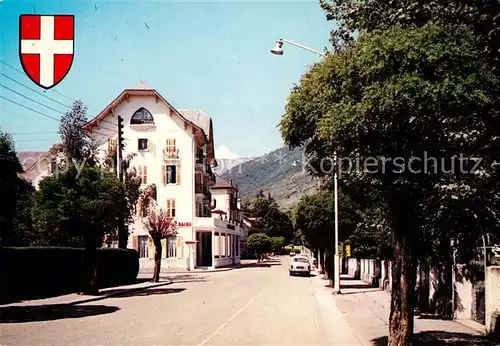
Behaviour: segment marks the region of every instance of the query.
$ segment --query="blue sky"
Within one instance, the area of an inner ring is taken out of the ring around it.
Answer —
[[[242,156],[254,156],[266,153],[283,145],[277,125],[282,115],[290,89],[311,64],[321,59],[316,55],[292,46],[285,45],[285,54],[279,57],[271,54],[270,50],[278,38],[283,37],[319,50],[329,46],[328,37],[334,23],[327,22],[317,0],[294,2],[290,1],[254,2],[232,1],[90,1],[44,0],[38,1],[0,0],[0,72],[0,95],[11,100],[55,118],[59,118],[66,108],[74,99],[81,99],[89,108],[89,116],[94,116],[115,98],[123,89],[132,87],[142,80],[146,81],[177,108],[199,108],[214,118],[215,144],[219,148],[218,157],[231,155],[225,151]],[[27,78],[21,68],[18,52],[18,28],[19,14],[75,14],[75,56],[71,70],[64,80],[54,88],[45,92]],[[4,131],[12,133],[18,150],[46,150],[59,139],[57,132],[58,122],[0,98],[0,125]],[[11,78],[53,99],[48,99],[16,83]],[[26,98],[27,97],[55,109],[51,110]],[[5,87],[15,90],[24,96],[19,96]]]

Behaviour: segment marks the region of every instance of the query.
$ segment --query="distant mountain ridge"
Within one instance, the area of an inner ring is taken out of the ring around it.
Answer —
[[[289,150],[286,146],[257,158],[251,159],[241,163],[225,171],[221,176],[225,179],[232,180],[233,184],[237,184],[242,198],[253,198],[262,189],[266,194],[269,192],[283,210],[290,210],[300,199],[303,196],[314,191],[317,185],[317,180],[308,175],[303,168],[304,157],[301,149]]]
[[[244,163],[251,160],[256,159],[253,157],[240,157],[238,158],[233,159],[221,158],[217,158],[216,160],[218,165],[214,170],[215,174],[221,175],[223,174],[234,167]]]

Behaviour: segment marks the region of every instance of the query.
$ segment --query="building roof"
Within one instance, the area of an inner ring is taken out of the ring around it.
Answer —
[[[142,80],[133,88],[131,89],[138,90],[154,90],[146,81],[142,81]]]
[[[26,172],[40,160],[49,154],[49,152],[45,151],[21,151],[16,153],[19,160],[22,166],[24,172]]]
[[[236,191],[237,193],[238,189],[234,186],[233,187],[232,182],[230,179],[229,181],[222,178],[218,175],[214,175],[216,176],[215,183],[216,184],[212,186],[211,189],[232,189]]]
[[[196,124],[204,131],[210,141],[212,120],[207,114],[200,110],[196,109],[178,109],[179,113],[185,118],[190,121]]]
[[[217,167],[217,162],[214,156],[213,131],[212,120],[207,114],[199,110],[193,109],[179,111],[164,98],[157,90],[152,88],[146,81],[140,81],[133,89],[126,89],[123,91],[93,119],[87,122],[82,128],[86,131],[91,131],[94,126],[98,127],[100,122],[108,116],[113,114],[114,109],[124,100],[126,100],[131,96],[153,96],[168,106],[172,113],[177,115],[193,128],[193,132],[201,140],[208,144],[207,155],[212,166]]]
[[[43,159],[50,156],[50,152],[46,151],[21,151],[16,153],[22,166],[23,171],[20,175],[26,179],[30,181],[34,181],[46,168],[46,166],[39,166],[43,161]]]

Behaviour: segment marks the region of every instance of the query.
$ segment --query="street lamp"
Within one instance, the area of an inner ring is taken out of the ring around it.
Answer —
[[[334,266],[334,287],[333,294],[340,294],[340,260],[339,251],[338,228],[338,183],[337,168],[335,168],[334,177],[334,190],[335,212],[335,243]],[[276,41],[276,46],[271,49],[271,53],[278,55],[283,55],[283,43],[287,43],[300,48],[311,52],[319,55],[326,58],[326,54],[320,52],[311,48],[304,46],[292,41],[282,38]],[[337,161],[337,155],[335,151],[334,156],[335,163]],[[296,160],[291,164],[294,166],[298,165]]]
[[[320,52],[311,48],[304,46],[292,41],[282,38],[277,41],[276,42],[276,46],[271,49],[271,53],[275,54],[276,55],[283,55],[283,43],[287,43],[292,45],[317,54],[323,57],[326,57],[326,54]]]

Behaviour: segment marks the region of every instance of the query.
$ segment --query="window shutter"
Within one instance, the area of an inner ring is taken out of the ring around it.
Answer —
[[[164,165],[162,165],[161,180],[161,182],[164,186],[166,183],[166,166]]]
[[[171,206],[170,201],[168,198],[166,201],[166,205],[167,215],[170,216],[171,216]]]
[[[179,165],[177,165],[176,170],[176,182],[177,184],[181,184],[181,166]]]
[[[137,168],[139,178],[140,176],[141,182],[141,183],[145,183],[143,181],[143,173],[142,166],[138,166]]]
[[[147,166],[144,166],[143,173],[144,178],[143,179],[143,183],[146,184],[147,184]]]
[[[138,217],[142,217],[142,200],[139,200],[137,204],[137,215]]]

